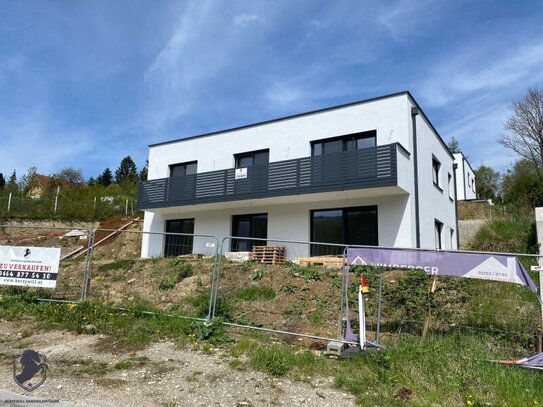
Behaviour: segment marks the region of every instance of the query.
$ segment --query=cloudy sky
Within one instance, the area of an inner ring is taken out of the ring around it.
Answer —
[[[445,140],[456,137],[475,168],[482,163],[503,171],[516,159],[494,141],[503,128],[511,101],[522,97],[529,87],[543,87],[543,2],[499,0],[335,0],[215,0],[178,1],[96,0],[0,0],[0,172],[9,175],[15,168],[19,176],[35,165],[40,173],[49,174],[66,167],[82,168],[85,177],[96,177],[106,166],[114,170],[125,155],[131,155],[140,168],[146,160],[147,144],[255,122],[405,90],[410,90]]]

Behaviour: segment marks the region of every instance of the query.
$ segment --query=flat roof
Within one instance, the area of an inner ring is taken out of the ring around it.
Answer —
[[[149,148],[200,138],[241,130],[282,121],[288,120],[311,115],[362,104],[368,103],[390,98],[406,95],[418,109],[420,113],[432,129],[445,149],[454,161],[454,157],[440,135],[409,91],[403,91],[394,93],[347,103],[311,111],[273,119],[231,128],[216,131],[200,134],[148,145]]]

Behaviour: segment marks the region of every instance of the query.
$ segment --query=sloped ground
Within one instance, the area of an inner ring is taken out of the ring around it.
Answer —
[[[354,406],[353,396],[330,388],[332,379],[321,377],[309,378],[306,383],[294,382],[286,378],[277,379],[241,366],[244,362],[232,363],[236,358],[218,349],[212,349],[206,353],[192,350],[189,346],[181,347],[166,341],[155,343],[140,351],[129,353],[106,352],[102,347],[96,347],[102,336],[77,335],[60,331],[40,331],[29,323],[0,322],[0,387],[20,395],[27,394],[13,381],[12,356],[25,348],[32,348],[47,356],[49,372],[46,382],[30,395],[36,399],[58,399],[70,401],[76,406],[126,406],[135,405],[143,407],[170,406],[296,406]]]

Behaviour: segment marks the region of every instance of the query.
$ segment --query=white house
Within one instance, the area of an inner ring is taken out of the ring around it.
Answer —
[[[191,239],[178,246],[173,236],[163,238],[162,232],[205,234],[221,238],[230,236],[386,246],[457,249],[457,227],[453,157],[440,136],[408,91],[235,128],[150,145],[148,181],[140,183],[138,195],[138,208],[145,211],[144,231],[157,233],[143,235],[142,257],[211,251],[203,244],[195,245]],[[286,248],[287,257],[327,254],[330,249],[307,244],[295,253]],[[255,243],[249,239],[226,241],[225,251],[247,251]]]
[[[465,156],[461,152],[453,154],[455,160],[456,168],[457,200],[471,200],[476,199],[476,184],[475,175],[474,171]]]

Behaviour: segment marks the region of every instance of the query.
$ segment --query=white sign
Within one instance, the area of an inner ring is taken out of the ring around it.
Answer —
[[[213,248],[215,247],[215,243],[209,242],[207,242],[206,245],[207,248]]]
[[[12,246],[0,246],[0,285],[21,286],[28,286],[42,288],[55,288],[57,279],[60,259],[60,248],[47,248],[20,246],[16,247]]]
[[[235,179],[246,179],[247,177],[247,169],[246,167],[244,168],[239,168],[235,169]]]

